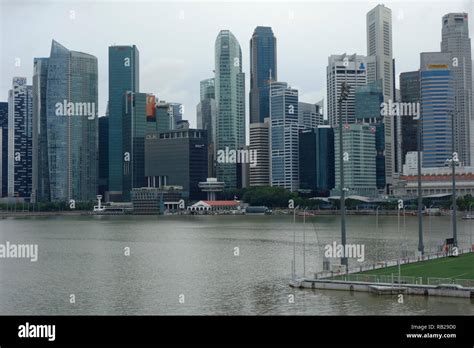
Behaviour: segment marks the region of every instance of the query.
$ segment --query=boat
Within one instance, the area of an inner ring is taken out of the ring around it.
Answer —
[[[474,219],[474,215],[470,214],[466,214],[461,218],[465,220],[470,220]]]

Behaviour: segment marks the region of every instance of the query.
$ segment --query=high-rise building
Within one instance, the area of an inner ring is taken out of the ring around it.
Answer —
[[[265,118],[264,123],[251,123],[249,126],[249,137],[250,143],[249,147],[250,151],[255,151],[256,155],[256,163],[249,168],[249,186],[270,186],[270,118]]]
[[[33,95],[32,86],[27,85],[27,79],[23,77],[13,77],[13,83],[12,90],[9,91],[8,110],[8,183],[7,191],[9,197],[20,197],[30,199],[32,186],[32,141]]]
[[[98,171],[99,175],[98,180],[98,194],[102,195],[105,201],[109,201],[108,192],[108,168],[109,170],[108,161],[108,157],[109,153],[108,148],[109,143],[108,139],[109,131],[108,133],[109,120],[109,116],[107,115],[105,116],[99,117],[99,164]]]
[[[209,78],[204,80],[200,81],[200,101],[202,101],[205,99],[215,99],[215,78]]]
[[[391,10],[383,5],[377,5],[375,8],[368,12],[366,17],[367,43],[367,56],[371,56],[376,59],[368,63],[367,70],[368,82],[373,82],[377,80],[382,80],[384,102],[395,101],[395,97],[393,73],[392,27],[392,17]],[[386,116],[383,120],[384,124],[385,138],[385,165],[386,181],[387,185],[393,185],[393,174],[396,172],[395,147],[394,133],[395,129],[394,118],[390,116]]]
[[[130,46],[110,46],[108,54],[109,64],[108,68],[109,78],[109,84],[108,88],[109,98],[109,179],[109,197],[111,201],[118,201],[122,200],[123,169],[124,163],[124,152],[122,148],[122,133],[123,129],[122,122],[123,112],[122,114],[123,99],[126,92],[130,91],[134,93],[139,92],[139,52],[137,46],[134,45]]]
[[[132,189],[146,187],[145,172],[145,137],[148,132],[157,131],[157,113],[156,98],[153,94],[139,93],[134,93],[129,91],[124,95],[123,106],[123,117],[122,121],[123,129],[122,133],[123,137],[122,141],[124,154],[122,199],[130,202]]]
[[[250,91],[249,95],[250,105],[250,123],[263,123],[265,118],[269,117],[269,87],[270,81],[277,81],[277,43],[271,27],[257,26],[250,41]]]
[[[449,13],[442,17],[442,31],[441,52],[450,53],[452,58],[452,70],[454,81],[455,104],[454,109],[455,116],[454,120],[455,134],[455,149],[459,155],[459,160],[465,165],[472,165],[474,162],[474,123],[472,77],[471,42],[469,37],[468,18],[468,13]]]
[[[376,182],[376,141],[375,136],[376,130],[374,126],[363,124],[355,124],[351,125],[343,125],[343,149],[347,156],[344,161],[344,183],[347,190],[346,196],[351,195],[372,196],[378,193]],[[332,195],[340,195],[341,190],[340,177],[340,168],[339,161],[335,160],[335,188]],[[334,130],[335,158],[339,159],[339,129],[337,126]]]
[[[454,75],[451,68],[452,57],[450,53],[432,52],[432,53],[420,53],[420,89],[421,111],[422,129],[423,167],[440,167],[445,165],[447,159],[452,159],[452,115],[454,111],[455,104],[454,85]]]
[[[331,55],[328,60],[327,73],[327,101],[329,125],[334,126],[339,125],[339,114],[338,99],[340,95],[342,82],[346,82],[350,87],[348,98],[342,104],[342,112],[343,122],[350,124],[355,123],[355,90],[359,87],[367,85],[367,64],[374,59],[372,58],[354,54],[352,55],[341,54],[343,55]]]
[[[98,97],[97,58],[88,54],[69,50],[53,40],[49,58],[36,59],[33,83],[35,93],[33,113],[33,120],[35,136],[35,143],[33,151],[35,170],[37,177],[33,191],[38,194],[38,199],[57,201],[86,201],[96,199],[98,172]],[[48,159],[43,162],[44,157]]]
[[[314,103],[316,104],[301,102],[299,102],[298,111],[298,116],[300,125],[302,125],[307,128],[315,128],[320,125],[324,125],[324,121],[321,106],[322,102]]]
[[[8,176],[8,102],[0,102],[0,197],[6,197],[8,194],[7,188]]]
[[[216,115],[217,111],[215,97],[215,82],[214,78],[204,80],[200,82],[200,92],[201,98],[200,103],[196,106],[197,128],[207,130],[208,140],[208,177],[215,177],[214,158],[215,131]]]
[[[150,132],[146,134],[145,145],[145,172],[148,187],[164,188],[166,186],[182,186],[184,193],[192,200],[205,199],[206,193],[201,191],[199,187],[199,182],[206,181],[207,175],[207,131],[203,130],[189,129],[181,129],[164,132]]]
[[[299,186],[299,129],[305,128],[298,123],[298,90],[291,88],[284,82],[275,82],[271,84],[270,93],[270,165],[271,163],[270,178],[271,186],[282,187],[293,192],[297,191]]]
[[[355,94],[355,101],[356,117],[357,123],[363,123],[372,125],[376,130],[375,136],[376,144],[376,178],[377,188],[383,191],[386,185],[385,170],[385,142],[384,125],[382,121],[381,111],[381,107],[383,100],[382,80],[377,80],[367,84],[356,89]]]
[[[32,144],[33,149],[32,158],[32,190],[31,199],[33,202],[44,201],[48,202],[51,198],[50,193],[50,180],[48,150],[48,130],[47,105],[46,101],[48,81],[49,58],[34,58],[33,85],[33,121]]]
[[[240,46],[234,35],[228,30],[222,30],[217,37],[215,44],[215,91],[217,112],[215,134],[216,134],[215,145],[216,152],[230,150],[236,151],[245,147],[245,76],[242,70],[242,55]],[[216,168],[217,179],[224,182],[226,189],[237,188],[237,163],[221,163],[217,161]]]
[[[318,126],[317,128],[309,129],[304,129],[299,131],[299,190],[310,190],[312,194],[319,196],[329,196],[330,190],[334,188],[335,180],[334,134],[333,128],[326,126]]]
[[[184,106],[180,103],[176,103],[170,102],[169,105],[170,128],[171,129],[176,129],[177,126],[183,119]]]
[[[173,130],[173,119],[172,115],[173,111],[173,108],[170,103],[169,103],[160,99],[156,105],[156,113],[155,118],[156,116],[157,130],[160,132],[165,132]]]
[[[401,154],[404,165],[405,164],[405,160],[407,152],[418,151],[418,120],[411,116],[403,116],[401,119]],[[410,72],[404,72],[400,74],[400,92],[401,96],[400,101],[402,103],[420,103],[420,71],[412,71]]]

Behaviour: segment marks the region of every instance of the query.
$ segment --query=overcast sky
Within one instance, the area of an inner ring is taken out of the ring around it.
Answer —
[[[199,100],[199,81],[213,76],[214,62],[214,44],[218,32],[223,29],[230,29],[240,42],[243,56],[243,69],[246,75],[246,95],[249,90],[249,41],[256,25],[271,26],[277,39],[278,54],[278,79],[299,89],[300,101],[315,102],[325,97],[327,59],[330,54],[366,54],[366,13],[381,1],[324,1],[286,2],[281,1],[233,2],[195,1],[177,2],[149,1],[62,1],[0,0],[0,101],[6,101],[13,76],[25,76],[31,84],[34,57],[49,57],[51,40],[55,39],[69,49],[88,53],[98,57],[99,73],[99,114],[104,115],[108,96],[108,45],[136,44],[140,52],[140,92],[155,93],[161,100],[184,103],[184,119],[196,125],[195,107]],[[472,19],[473,2],[466,0],[448,0],[444,1],[388,1],[383,3],[393,11],[393,49],[397,73],[419,69],[419,53],[425,51],[439,51],[441,36],[441,17],[448,12],[467,12]],[[470,23],[470,36],[473,37],[473,23]],[[17,58],[21,61],[20,67],[14,66]]]

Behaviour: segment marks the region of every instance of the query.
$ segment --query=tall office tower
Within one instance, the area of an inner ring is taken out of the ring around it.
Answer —
[[[124,152],[122,148],[122,132],[123,128],[122,123],[122,106],[124,95],[128,90],[134,93],[139,92],[139,52],[137,46],[133,45],[131,46],[110,46],[108,55],[109,63],[109,91],[109,137],[109,197],[111,201],[118,201],[122,200],[123,169],[124,163]]]
[[[182,186],[185,193],[191,200],[205,199],[206,193],[201,191],[199,187],[199,182],[206,181],[207,175],[207,131],[194,129],[182,129],[178,130],[171,130],[167,132],[147,132],[145,142],[145,172],[148,187],[178,186]]]
[[[109,201],[108,192],[108,168],[108,154],[109,156],[108,145],[109,143],[108,138],[109,116],[108,115],[99,117],[99,149],[98,182],[98,194],[102,195],[105,201]]]
[[[319,103],[312,104],[312,103],[299,102],[298,113],[299,123],[307,128],[315,128],[320,125],[324,125],[324,121],[321,106]]]
[[[468,17],[467,13],[449,13],[442,17],[442,31],[441,52],[451,53],[452,61],[452,71],[454,79],[455,107],[455,150],[458,152],[460,161],[465,165],[470,165],[474,164],[474,123],[472,77],[471,42],[469,36],[468,21]]]
[[[8,172],[8,102],[0,102],[0,197],[5,197],[9,194],[7,192]]]
[[[374,58],[354,54],[350,55],[343,54],[341,55],[331,55],[328,60],[327,73],[327,100],[329,125],[334,126],[338,125],[339,121],[339,114],[338,100],[342,83],[346,82],[350,87],[348,98],[342,103],[342,112],[343,122],[350,124],[355,123],[355,92],[356,88],[367,84],[367,66]]]
[[[183,118],[184,108],[182,104],[180,103],[175,103],[169,102],[169,107],[170,127],[171,130],[176,129],[177,125],[181,122]]]
[[[34,202],[44,201],[46,202],[50,201],[50,182],[47,135],[48,124],[47,120],[47,106],[46,101],[48,77],[49,58],[34,58],[33,81],[33,121],[32,144],[33,151],[32,156],[32,189],[31,200]]]
[[[270,95],[270,147],[271,151],[270,160],[271,165],[270,176],[271,186],[275,186],[282,187],[293,192],[297,191],[299,186],[299,130],[304,128],[298,121],[298,90],[288,87],[287,83],[283,82],[275,82],[271,84]]]
[[[355,124],[351,125],[343,125],[343,144],[344,150],[348,155],[348,160],[344,162],[344,182],[345,186],[348,190],[347,195],[351,195],[372,196],[378,193],[376,182],[376,141],[375,136],[376,130],[374,126],[363,124]],[[335,188],[333,192],[334,195],[340,195],[340,176],[339,161],[335,160]],[[337,126],[334,130],[335,158],[339,159],[339,129]]]
[[[35,90],[33,120],[35,136],[34,161],[37,166],[35,172],[38,176],[34,191],[38,192],[38,198],[56,201],[86,201],[96,199],[98,172],[98,93],[97,58],[91,55],[80,52],[71,51],[53,40],[49,58],[36,59],[33,90]],[[47,161],[41,161],[46,155]],[[40,193],[45,193],[43,198]]]
[[[173,120],[172,115],[173,109],[170,103],[160,100],[156,103],[156,116],[155,114],[157,130],[160,132],[165,132],[169,131],[173,129]]]
[[[215,131],[216,115],[215,84],[215,78],[210,78],[200,82],[200,97],[201,95],[200,103],[196,106],[197,128],[207,130],[208,140],[208,177],[215,177],[214,158]]]
[[[269,85],[270,81],[277,81],[277,43],[271,27],[267,27],[257,26],[250,41],[250,91],[249,95],[250,105],[250,123],[263,123],[265,118],[269,116]]]
[[[410,72],[404,72],[400,74],[400,103],[411,103],[411,105],[419,105],[420,99],[420,71],[412,71]],[[401,156],[404,165],[405,163],[405,158],[408,152],[418,151],[418,121],[411,116],[403,116],[401,119]]]
[[[32,178],[32,115],[33,95],[32,86],[27,85],[27,79],[23,77],[14,77],[12,90],[9,91],[8,112],[8,196],[15,197],[30,198],[31,194]]]
[[[313,195],[320,196],[329,196],[330,190],[334,188],[335,176],[334,138],[334,129],[328,126],[319,126],[315,128],[299,130],[299,168],[300,172],[299,183],[299,189],[310,191]]]
[[[376,61],[369,62],[367,66],[368,83],[379,79],[382,80],[384,98],[384,102],[394,101],[395,93],[393,83],[392,23],[391,10],[383,5],[378,5],[367,13],[367,56],[373,56]],[[394,130],[395,126],[393,117],[385,117],[383,121],[385,134],[385,149],[386,185],[392,185],[393,181],[393,175],[396,171],[395,154]]]
[[[234,35],[228,30],[222,30],[217,37],[215,44],[215,89],[217,113],[216,122],[216,141],[215,148],[217,154],[219,151],[232,150],[236,151],[245,147],[245,76],[242,70],[242,57],[240,45]],[[225,182],[225,189],[230,189],[237,188],[237,167],[236,163],[221,163],[217,162],[216,167],[217,180]]]
[[[122,146],[124,153],[122,201],[130,201],[131,197],[131,190],[135,188],[146,187],[145,172],[145,137],[148,132],[157,131],[157,111],[156,98],[153,94],[139,93],[134,93],[129,91],[124,95],[123,104],[123,117],[122,121],[123,129],[122,133],[123,137],[122,142]]]
[[[420,83],[421,115],[422,123],[423,167],[441,167],[445,165],[447,159],[452,158],[452,116],[455,106],[455,85],[454,74],[451,66],[452,58],[451,53],[432,52],[432,53],[420,53]]]
[[[209,78],[204,80],[200,81],[200,101],[202,101],[205,99],[215,99],[215,78]]]
[[[384,190],[386,184],[385,167],[385,163],[384,124],[382,123],[381,108],[383,97],[382,80],[377,80],[364,86],[358,87],[355,92],[355,111],[357,123],[363,123],[372,125],[376,130],[376,134],[375,138],[376,142],[376,176],[377,188],[380,190]]]
[[[256,163],[249,168],[249,186],[270,186],[270,118],[265,118],[264,123],[251,123],[249,126],[250,130],[249,131],[250,142],[249,149],[255,153],[256,153]]]

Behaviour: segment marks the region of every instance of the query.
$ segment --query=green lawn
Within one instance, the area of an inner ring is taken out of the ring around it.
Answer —
[[[450,257],[407,264],[401,266],[401,276],[419,277],[423,277],[423,283],[426,284],[428,277],[462,279],[474,280],[474,253],[469,253],[454,257]],[[393,274],[398,275],[398,266],[390,267],[362,272],[356,274],[381,275],[389,275]]]

